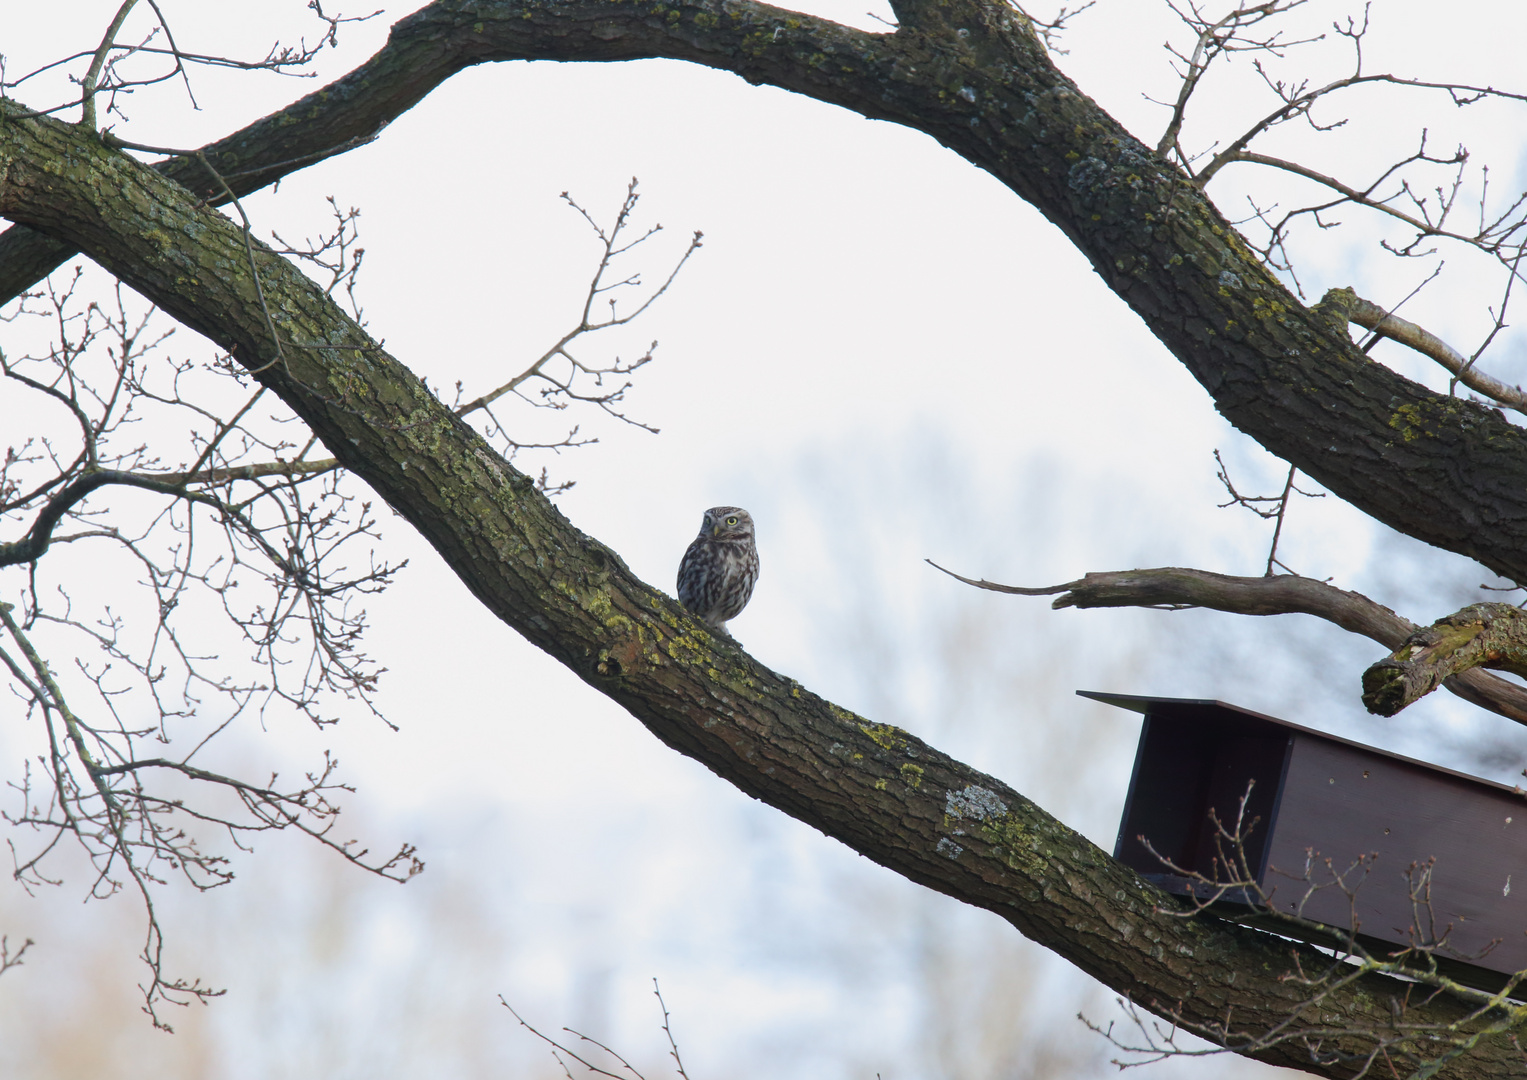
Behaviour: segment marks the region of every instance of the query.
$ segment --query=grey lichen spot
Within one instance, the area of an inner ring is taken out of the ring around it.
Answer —
[[[957,30],[957,36],[962,39],[967,39],[970,35],[970,31],[964,27]]]
[[[947,838],[941,838],[936,846],[937,853],[951,860],[957,860],[964,850],[962,846],[954,843]]]
[[[1130,147],[1126,147],[1120,151],[1118,160],[1121,165],[1130,169],[1148,168],[1152,166],[1152,160],[1144,154]]]
[[[1075,163],[1068,172],[1068,185],[1072,191],[1082,194],[1095,187],[1107,177],[1109,172],[1108,165],[1103,161],[1095,157],[1087,157]]]
[[[974,103],[976,99],[976,93],[973,87],[969,86],[964,86],[957,92],[957,96],[969,103]]]
[[[480,447],[473,451],[475,458],[480,465],[497,479],[501,485],[507,483],[508,479],[503,470],[501,460]]]
[[[949,792],[946,797],[946,814],[955,818],[985,821],[1005,816],[1010,809],[994,792],[976,785],[969,785],[958,792]]]
[[[1238,289],[1242,287],[1242,281],[1240,276],[1231,271],[1225,270],[1220,273],[1218,278],[1218,282],[1220,286],[1228,288],[1236,288]]]

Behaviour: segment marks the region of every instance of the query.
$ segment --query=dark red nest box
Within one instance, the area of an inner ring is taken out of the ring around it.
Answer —
[[[1084,692],[1082,696],[1142,713],[1145,717],[1114,856],[1170,894],[1205,897],[1204,884],[1167,868],[1139,839],[1183,870],[1224,882],[1210,810],[1233,829],[1240,800],[1253,780],[1246,818],[1260,819],[1243,843],[1247,866],[1272,908],[1286,912],[1302,904],[1304,917],[1348,931],[1355,911],[1359,939],[1376,958],[1411,944],[1413,926],[1446,942],[1435,953],[1441,972],[1466,985],[1497,992],[1510,974],[1527,968],[1527,795],[1523,791],[1376,749],[1217,701],[1155,698]],[[1226,896],[1226,913],[1279,933],[1321,941],[1320,934],[1303,934],[1267,914],[1259,898],[1241,893]],[[1412,896],[1429,866],[1430,904],[1417,907]],[[1332,878],[1344,874],[1351,897]]]

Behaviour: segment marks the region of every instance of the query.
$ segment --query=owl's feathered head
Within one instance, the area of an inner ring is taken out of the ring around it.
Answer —
[[[710,508],[705,513],[699,537],[724,541],[751,541],[754,536],[754,523],[748,512],[738,507],[730,506],[723,506]]]

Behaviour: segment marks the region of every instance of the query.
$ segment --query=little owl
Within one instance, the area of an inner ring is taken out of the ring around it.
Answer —
[[[753,520],[746,511],[736,507],[722,506],[706,510],[699,534],[685,552],[678,571],[677,595],[686,608],[713,628],[728,636],[725,623],[738,615],[749,601],[759,573],[759,561],[755,545]]]

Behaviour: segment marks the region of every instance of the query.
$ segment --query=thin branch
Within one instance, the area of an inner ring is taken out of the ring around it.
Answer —
[[[1175,152],[1184,167],[1191,165],[1178,144],[1189,101],[1208,69],[1219,56],[1232,52],[1257,51],[1278,52],[1284,48],[1308,41],[1281,41],[1281,31],[1259,40],[1246,40],[1242,36],[1248,28],[1302,5],[1306,0],[1269,0],[1265,3],[1234,9],[1218,20],[1210,22],[1201,15],[1195,4],[1185,10],[1168,0],[1170,8],[1195,32],[1195,44],[1187,57],[1168,45],[1168,49],[1183,66],[1181,86],[1168,123],[1156,147],[1157,153],[1164,158]]]
[[[533,1035],[553,1048],[555,1058],[557,1052],[564,1054],[581,1064],[591,1073],[616,1080],[626,1080],[622,1073],[611,1072],[590,1062],[577,1053],[531,1025],[500,995],[499,999],[501,1004],[510,1011],[517,1021]],[[595,1045],[618,1060],[626,1073],[638,1080],[644,1080],[641,1074],[620,1056],[601,1044],[569,1028],[563,1030]]]
[[[0,936],[0,975],[13,968],[21,966],[24,962],[23,957],[27,950],[35,944],[33,940],[29,938],[25,940],[19,949],[13,953],[10,950],[7,937]]]
[[[122,26],[137,0],[124,0],[117,11],[93,57],[91,64],[82,82],[82,106],[81,125],[91,130],[96,130],[97,120],[95,98],[99,77]]]
[[[676,1041],[671,1028],[671,1017],[661,993],[657,978],[653,977],[654,993],[658,1000],[663,1016],[663,1030],[670,1044],[670,1054],[675,1059],[677,1073],[684,1080],[688,1080],[688,1075],[684,1068]],[[1062,19],[1066,12],[1062,9]]]
[[[1068,50],[1060,48],[1058,43],[1062,33],[1069,28],[1067,24],[1073,19],[1096,5],[1097,0],[1087,0],[1077,8],[1060,7],[1053,18],[1048,21],[1037,19],[1014,0],[1009,1],[1028,21],[1033,32],[1037,34],[1049,52],[1058,55],[1068,55]],[[894,29],[897,24],[885,23]],[[878,19],[873,13],[866,13]]]
[[[1285,523],[1291,495],[1295,490],[1294,483],[1297,473],[1297,467],[1290,466],[1284,489],[1278,499],[1278,509],[1276,515],[1276,523],[1268,554],[1264,577],[1273,578],[1275,566],[1288,570],[1286,565],[1277,560],[1276,555],[1281,533]]]
[[[667,291],[695,251],[702,246],[703,233],[697,231],[662,283],[633,309],[621,315],[616,309],[616,298],[610,296],[608,316],[601,321],[593,315],[593,305],[600,296],[623,287],[640,285],[639,274],[612,282],[606,280],[615,258],[629,252],[662,229],[658,224],[633,240],[622,243],[622,236],[639,201],[638,181],[633,177],[612,227],[607,230],[565,192],[561,197],[586,220],[602,243],[602,255],[587,288],[578,323],[564,334],[534,362],[504,384],[454,409],[460,418],[487,407],[506,394],[514,392],[531,379],[540,378],[552,384],[551,395],[595,403],[619,419],[655,432],[652,428],[632,420],[612,407],[623,395],[630,383],[612,392],[581,395],[572,388],[573,378],[581,373],[592,376],[596,386],[602,385],[602,375],[624,375],[650,361],[652,352],[627,366],[618,361],[612,366],[600,368],[581,363],[568,351],[572,343],[581,336],[628,324],[641,316]],[[558,380],[547,375],[547,365],[560,358],[568,363],[572,372],[566,380]]]
[[[1400,210],[1382,199],[1374,198],[1371,192],[1399,166],[1394,166],[1365,190],[1358,190],[1334,178],[1302,164],[1257,153],[1242,152],[1227,160],[1258,164],[1274,168],[1310,179],[1343,195],[1343,200],[1372,209],[1401,221],[1422,236],[1432,236],[1471,242],[1476,238],[1450,231]],[[1398,164],[1403,165],[1420,159],[1436,164],[1452,164],[1454,159],[1435,159],[1416,155]]]
[[[1509,385],[1475,368],[1471,359],[1467,359],[1438,337],[1416,324],[1387,313],[1381,307],[1359,297],[1351,312],[1351,321],[1365,328],[1413,349],[1432,359],[1448,370],[1460,383],[1498,403],[1527,415],[1527,393],[1519,386]]]

